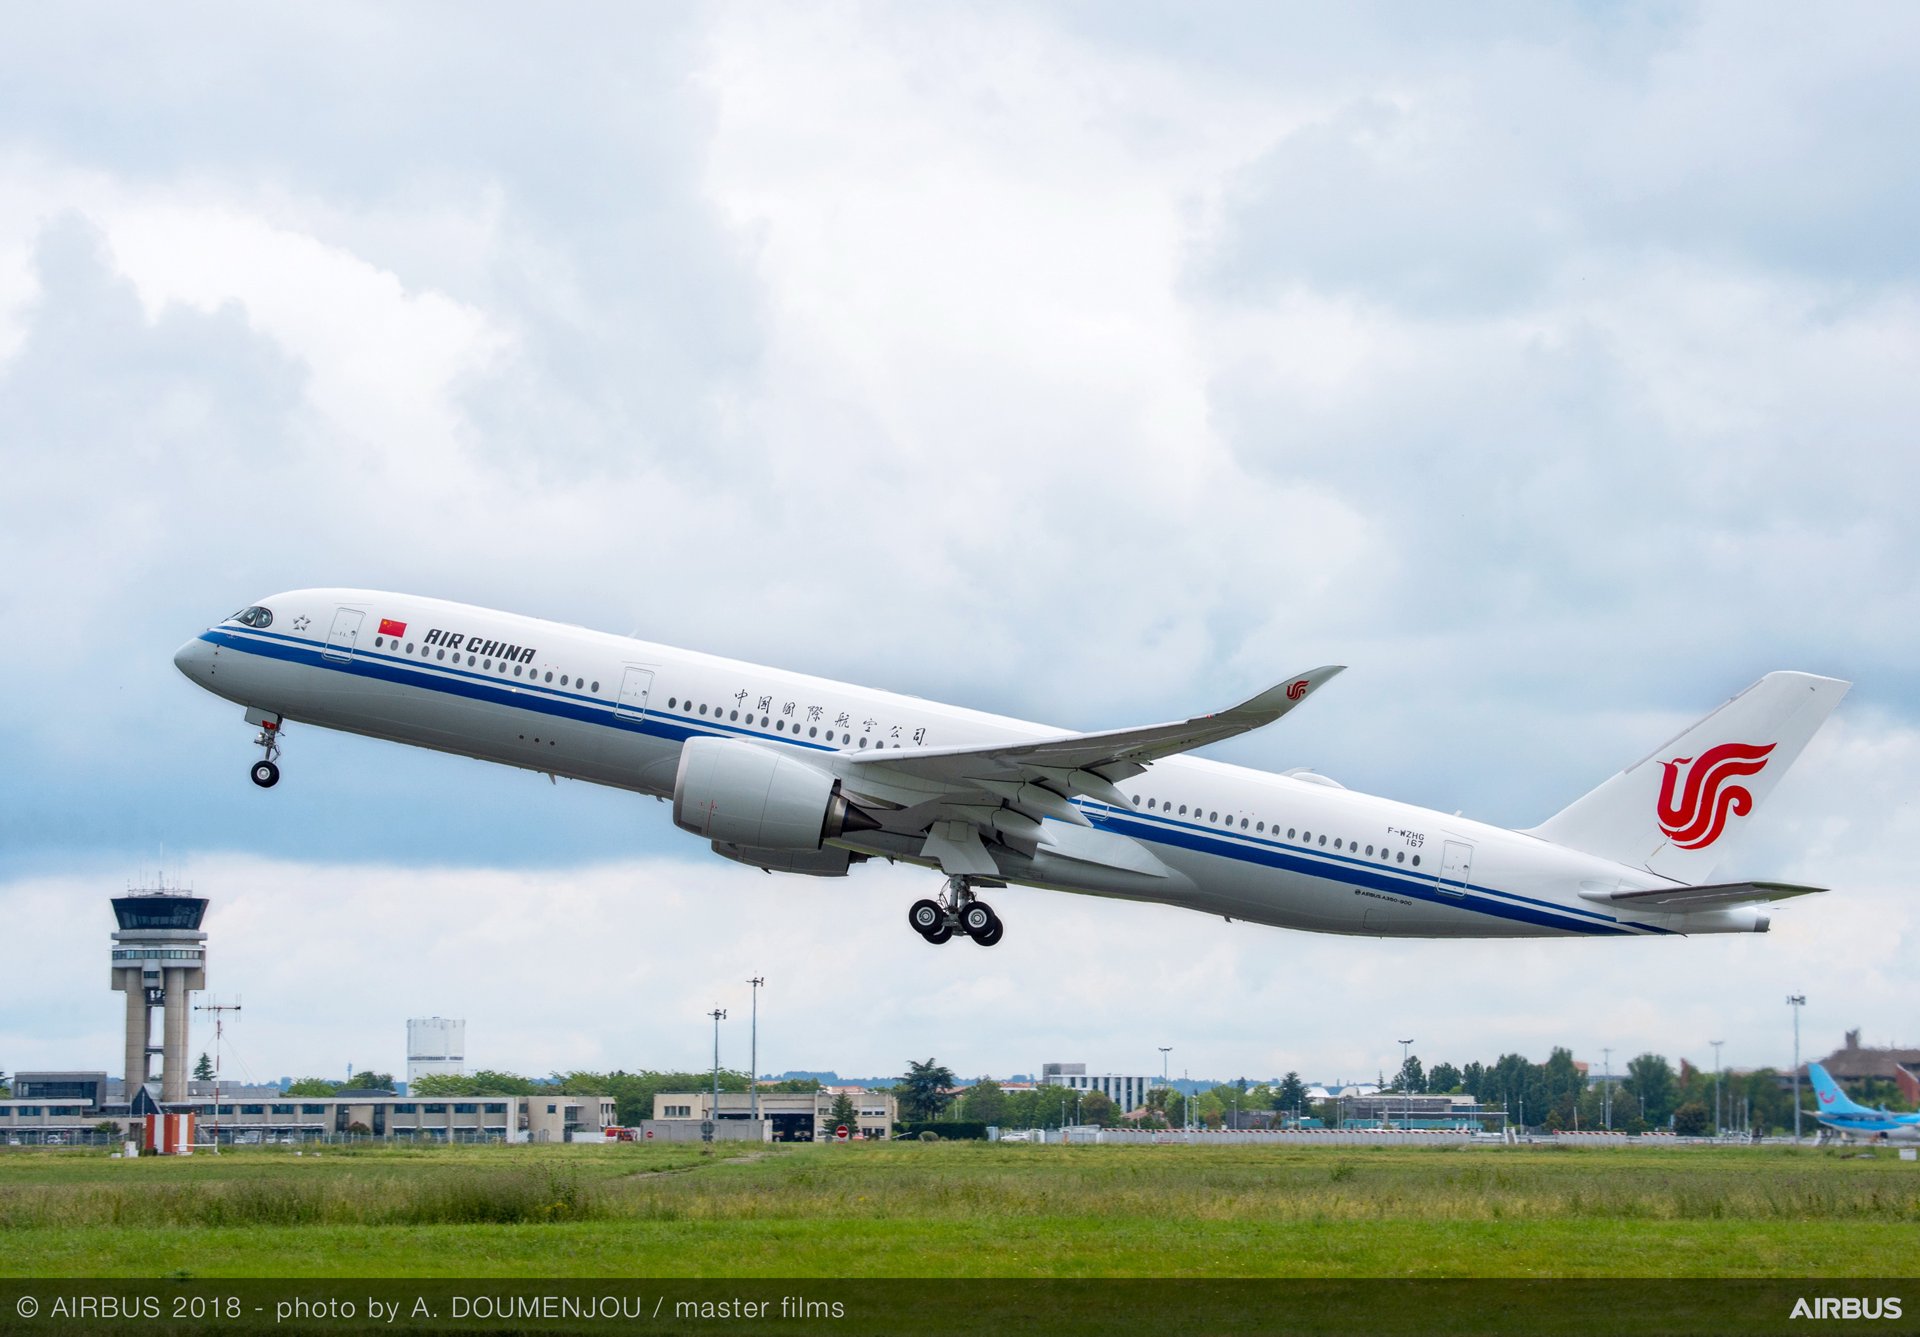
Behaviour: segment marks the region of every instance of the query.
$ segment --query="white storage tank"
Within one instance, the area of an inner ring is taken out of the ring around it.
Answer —
[[[465,1051],[465,1021],[460,1019],[448,1019],[437,1017],[410,1019],[407,1024],[407,1079],[410,1084],[423,1076],[438,1074],[464,1075]]]

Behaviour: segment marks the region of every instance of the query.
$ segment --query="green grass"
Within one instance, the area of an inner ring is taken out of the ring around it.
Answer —
[[[904,1143],[778,1148],[667,1146],[326,1149],[298,1157],[281,1148],[119,1162],[92,1151],[0,1155],[0,1274],[15,1276],[193,1276],[1156,1277],[1708,1277],[1877,1276],[1914,1271],[1911,1242],[1920,1219],[1920,1166],[1877,1155],[1781,1148],[1480,1148],[1058,1147]]]

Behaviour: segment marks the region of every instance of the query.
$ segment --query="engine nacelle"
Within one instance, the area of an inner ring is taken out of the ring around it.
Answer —
[[[876,828],[880,823],[844,799],[837,778],[775,750],[732,739],[702,737],[688,740],[682,747],[674,791],[673,818],[678,826],[717,843],[751,848],[757,851],[820,851],[824,842],[848,832]]]
[[[846,877],[851,864],[865,861],[868,856],[830,845],[815,851],[771,849],[739,846],[714,840],[711,848],[723,857],[765,870],[823,877]]]

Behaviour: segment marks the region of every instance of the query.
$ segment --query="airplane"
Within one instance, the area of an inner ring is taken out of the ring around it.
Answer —
[[[391,592],[320,588],[278,594],[244,608],[181,646],[173,660],[194,684],[242,706],[263,756],[251,768],[255,785],[275,786],[286,726],[307,723],[670,799],[674,821],[724,857],[771,871],[835,878],[876,857],[939,870],[943,889],[910,905],[909,926],[933,945],[962,935],[985,947],[1001,940],[1004,922],[978,892],[1013,884],[1154,903],[1291,929],[1380,937],[1658,936],[1768,931],[1764,903],[1824,889],[1774,882],[1705,880],[1851,684],[1805,673],[1772,672],[1662,747],[1534,828],[1516,831],[1356,792],[1308,769],[1274,774],[1186,755],[1195,749],[1275,722],[1318,693],[1342,666],[1300,672],[1227,709],[1163,724],[1081,733],[500,611]]]
[[[1860,1105],[1850,1098],[1819,1062],[1811,1062],[1806,1066],[1816,1097],[1815,1117],[1823,1127],[1851,1136],[1891,1142],[1920,1141],[1920,1113],[1897,1114],[1882,1108],[1877,1110]]]

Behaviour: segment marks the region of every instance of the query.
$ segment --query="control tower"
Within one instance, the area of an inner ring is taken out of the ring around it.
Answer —
[[[176,890],[133,891],[112,901],[119,928],[113,936],[111,987],[127,994],[125,1030],[125,1082],[129,1102],[148,1080],[150,1055],[162,1055],[161,1103],[177,1103],[188,1099],[188,992],[206,988],[205,953],[206,933],[199,930],[208,901]],[[152,1008],[163,1008],[163,1042],[158,1048],[150,1044]]]

